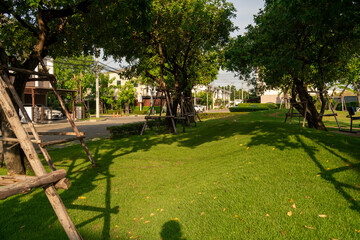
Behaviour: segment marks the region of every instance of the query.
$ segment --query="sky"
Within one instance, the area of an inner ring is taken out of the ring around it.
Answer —
[[[249,24],[253,24],[253,16],[258,13],[260,9],[264,7],[264,0],[228,0],[228,2],[232,2],[237,11],[236,14],[237,15],[233,22],[235,26],[239,27],[239,30],[231,34],[233,38],[234,37],[245,32],[247,30],[245,29]],[[234,73],[221,70],[220,71],[216,79],[212,84],[216,86],[221,86],[234,85],[237,89],[241,89],[241,80],[237,77],[234,76]]]

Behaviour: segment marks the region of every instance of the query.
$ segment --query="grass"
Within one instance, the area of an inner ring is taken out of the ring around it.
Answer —
[[[262,112],[244,113],[221,119],[202,121],[197,128],[187,128],[187,133],[176,135],[152,135],[148,130],[146,135],[114,140],[87,142],[99,166],[93,170],[79,145],[51,151],[51,155],[57,167],[66,169],[72,184],[69,190],[59,192],[73,220],[84,239],[189,239],[358,239],[360,235],[360,191],[359,161],[360,157],[360,138],[303,128],[296,124],[283,124],[284,111],[272,110]],[[0,239],[66,239],[65,235],[43,192],[39,188],[26,195],[18,195],[0,202]]]

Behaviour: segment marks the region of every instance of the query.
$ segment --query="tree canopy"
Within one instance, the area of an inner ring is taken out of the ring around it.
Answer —
[[[293,91],[292,101],[296,101],[297,96],[301,101],[308,101],[309,111],[307,119],[310,127],[325,129],[321,116],[324,112],[326,102],[322,93],[326,89],[328,84],[337,80],[344,72],[342,71],[352,57],[359,49],[359,20],[359,3],[354,1],[300,0],[291,1],[287,0],[269,0],[263,9],[254,18],[255,26],[248,26],[246,33],[234,40],[226,55],[227,67],[240,73],[245,74],[252,70],[256,70],[259,80],[263,81],[268,88],[290,87]],[[322,104],[320,114],[317,112],[310,95],[306,92],[308,85],[319,91]],[[299,105],[298,110],[304,114],[305,109]]]

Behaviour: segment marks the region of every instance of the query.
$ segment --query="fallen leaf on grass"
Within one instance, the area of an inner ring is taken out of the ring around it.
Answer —
[[[86,199],[86,197],[84,196],[79,196],[78,199]]]
[[[235,219],[236,218],[240,217],[238,215],[234,215]]]
[[[216,197],[215,195],[214,199],[218,198]]]
[[[150,217],[154,216],[154,213],[152,213],[151,212]]]
[[[250,147],[248,147],[247,146],[246,151],[249,150]]]
[[[272,148],[273,152],[275,149],[276,148]]]
[[[288,212],[287,213],[288,216],[292,216],[292,211],[290,211]]]
[[[204,212],[201,212],[200,216],[204,215]]]
[[[305,228],[310,229],[316,229],[314,227],[310,226],[304,225]]]
[[[193,200],[191,201],[189,202],[192,203],[195,201]]]
[[[271,215],[267,214],[264,216],[268,217]]]
[[[172,220],[176,221],[180,220],[178,218],[173,218]]]
[[[340,239],[331,238],[330,236],[330,240],[338,240]]]
[[[223,213],[226,209],[227,208],[223,208]]]
[[[240,146],[243,146],[243,144],[240,144]]]
[[[318,217],[325,218],[328,216],[324,214],[319,214]]]
[[[295,203],[291,205],[291,208],[296,209],[296,204]]]
[[[288,201],[291,203],[294,201],[292,198]]]
[[[310,199],[312,197],[306,196],[305,195],[305,199]]]
[[[286,231],[284,230],[285,231],[280,231],[283,236],[285,236]]]
[[[144,222],[145,224],[150,223],[150,221],[146,221]]]

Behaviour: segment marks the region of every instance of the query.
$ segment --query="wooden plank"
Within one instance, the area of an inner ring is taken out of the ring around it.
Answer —
[[[74,132],[38,132],[39,135],[56,135],[71,136],[76,136],[78,135]],[[79,132],[81,136],[85,136],[85,133],[83,132]],[[32,134],[32,132],[27,132],[30,134]]]
[[[44,76],[52,78],[55,78],[55,75],[47,73],[42,72],[38,72],[25,69],[18,68],[5,66],[4,65],[0,65],[0,69],[4,69],[11,70],[17,72],[23,73],[31,75]]]
[[[50,81],[49,78],[50,77],[41,77],[35,78],[31,77],[26,81],[30,82],[39,81]]]
[[[0,141],[15,142],[20,142],[20,140],[16,138],[1,138]],[[41,141],[37,140],[31,140],[32,143],[41,144]]]
[[[28,193],[33,188],[49,185],[49,184],[54,183],[58,181],[66,176],[66,171],[63,169],[59,169],[61,170],[54,171],[50,173],[37,177],[32,178],[28,178],[20,182],[5,186],[0,188],[0,199],[2,200],[14,195],[22,193]]]
[[[70,138],[65,139],[55,140],[54,141],[42,142],[41,144],[43,147],[53,145],[69,142],[82,139],[83,137],[84,139],[84,136],[76,137],[78,136]]]
[[[14,107],[6,89],[6,84],[4,81],[2,76],[0,76],[0,104],[7,119],[11,127],[17,138],[21,140],[20,145],[24,152],[36,176],[41,176],[47,174],[45,169],[40,160],[30,139],[22,125],[19,119],[17,112]],[[65,206],[55,188],[53,185],[44,187],[44,189],[49,201],[53,208],[69,239],[82,239],[82,238],[69,216]]]

